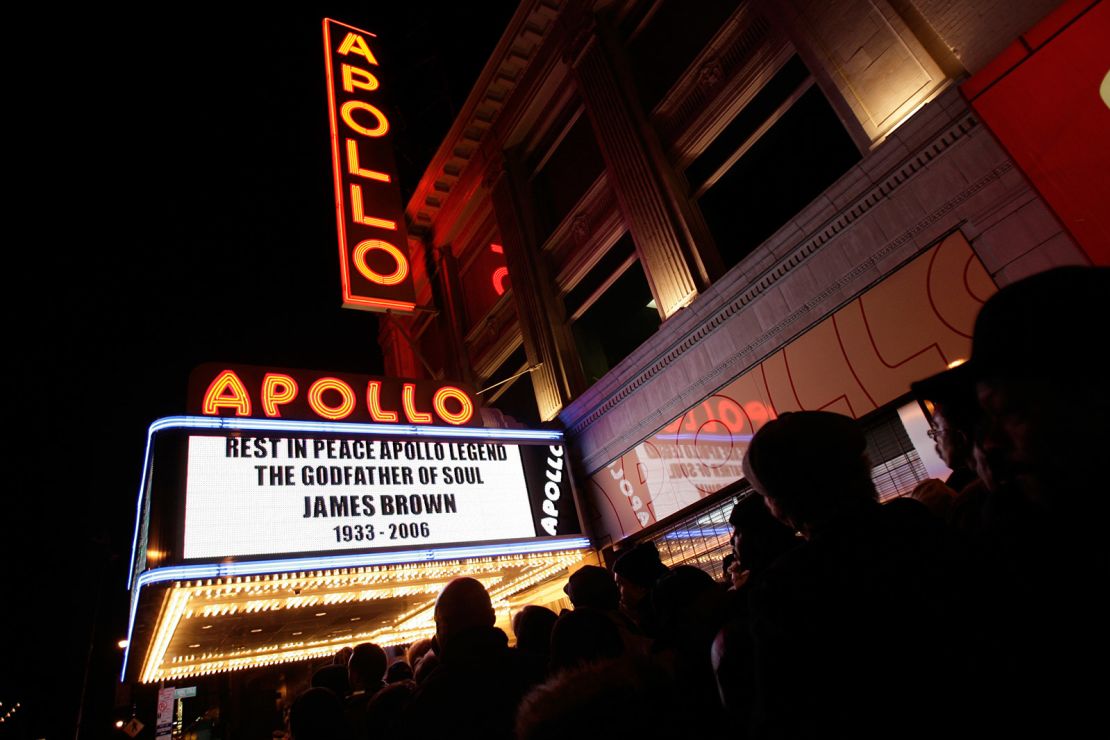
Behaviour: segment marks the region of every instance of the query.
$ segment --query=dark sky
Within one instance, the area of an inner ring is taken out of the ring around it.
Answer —
[[[7,357],[4,385],[11,400],[2,521],[6,579],[0,651],[0,703],[21,702],[28,722],[17,735],[0,729],[0,737],[71,737],[90,636],[94,634],[87,722],[100,724],[110,712],[128,595],[124,585],[146,426],[154,419],[183,411],[187,375],[193,366],[211,360],[370,373],[382,371],[374,315],[341,309],[321,28],[324,15],[373,31],[379,38],[383,86],[395,110],[395,146],[405,201],[447,131],[517,4],[505,1],[476,4],[332,3],[275,15],[272,4],[252,11],[185,4],[127,14],[113,9],[9,19],[9,32],[22,40],[6,49],[10,132],[6,140],[8,207],[4,308]],[[106,736],[99,724],[87,737]]]

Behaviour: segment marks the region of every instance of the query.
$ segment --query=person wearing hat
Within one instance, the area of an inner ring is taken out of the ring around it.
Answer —
[[[651,641],[639,634],[635,624],[621,609],[619,589],[614,580],[614,576],[607,569],[593,565],[585,565],[572,573],[563,589],[570,600],[575,610],[591,610],[603,614],[616,625],[626,654],[640,654],[648,652]]]
[[[935,515],[960,529],[975,528],[986,487],[983,478],[991,480],[984,456],[976,456],[977,432],[982,430],[982,417],[976,393],[976,385],[965,364],[911,384],[912,393],[930,413],[929,437],[934,441],[936,454],[952,472],[945,480],[929,479],[919,482],[909,496],[923,504]]]
[[[1102,720],[1099,709],[1105,702],[1106,681],[1089,679],[1089,671],[1110,661],[1110,612],[1103,592],[1110,579],[1110,538],[1106,534],[1110,512],[1110,489],[1105,462],[1110,445],[1110,388],[1107,384],[1107,300],[1110,296],[1110,268],[1062,267],[1037,274],[1002,288],[985,303],[975,321],[970,360],[960,370],[972,377],[983,416],[981,446],[996,484],[983,507],[984,530],[978,545],[992,560],[995,579],[1008,599],[997,627],[1008,647],[999,669],[1018,731],[1034,734],[1064,736],[1083,733]]]
[[[974,471],[973,447],[975,425],[980,415],[974,380],[968,372],[960,370],[960,366],[951,370],[911,384],[912,393],[930,409],[931,425],[928,435],[934,442],[937,455],[952,472],[944,482],[951,489],[958,492],[977,478]]]
[[[619,607],[620,593],[612,575],[606,569],[593,565],[585,565],[571,574],[563,589],[575,609],[584,607],[606,612],[616,611]]]
[[[880,506],[871,474],[865,435],[854,419],[827,411],[784,412],[754,434],[743,461],[744,475],[777,519],[802,535],[805,541],[779,556],[751,586],[750,617],[755,660],[756,695],[751,709],[753,736],[783,738],[852,737],[934,737],[949,733],[966,695],[975,634],[960,627],[961,619],[977,620],[955,558],[941,524],[916,502],[900,501]],[[938,688],[943,686],[944,701],[934,699]]]
[[[654,636],[656,624],[650,596],[653,588],[660,578],[670,571],[661,561],[655,545],[650,542],[641,542],[619,555],[613,566],[614,580],[619,590],[621,606],[636,625],[645,635]]]
[[[1107,301],[1110,297],[1110,268],[1066,267],[1043,272],[1003,288],[985,303],[976,320],[968,370],[975,382],[979,401],[989,421],[984,440],[988,455],[997,467],[1000,485],[1012,487],[1030,504],[1046,511],[1074,510],[1073,506],[1097,506],[1101,515],[1108,510],[1106,496],[1092,496],[1093,491],[1106,489],[1103,459],[1110,444],[1110,388],[1107,384]]]

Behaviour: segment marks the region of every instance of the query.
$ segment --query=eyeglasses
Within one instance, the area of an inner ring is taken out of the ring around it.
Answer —
[[[933,427],[931,427],[926,433],[929,438],[935,442],[944,434],[943,430]]]

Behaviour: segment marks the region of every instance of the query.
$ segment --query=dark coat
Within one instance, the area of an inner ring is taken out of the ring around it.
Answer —
[[[968,686],[974,680],[970,669],[972,635],[960,623],[971,618],[963,559],[938,522],[918,502],[902,501],[883,507],[873,504],[857,509],[778,560],[753,589],[751,607],[757,683],[753,725],[754,736],[775,738],[860,737],[926,737],[963,719]]]
[[[524,694],[531,686],[533,676],[526,661],[513,649],[509,648],[507,637],[500,629],[492,628],[475,628],[455,636],[440,651],[440,664],[419,687],[406,713],[407,730],[411,737],[440,740],[451,737],[512,738],[517,708]]]

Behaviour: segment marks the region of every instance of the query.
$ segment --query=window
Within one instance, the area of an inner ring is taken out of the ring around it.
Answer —
[[[564,299],[572,324],[572,331],[587,382],[593,384],[658,330],[661,321],[643,270],[635,254],[631,237],[626,233]]]
[[[737,8],[740,3],[736,0],[699,0],[695,5],[677,0],[662,0],[661,5],[647,21],[646,27],[628,44],[628,52],[640,99],[645,109],[651,110],[678,80]]]
[[[858,150],[803,64],[795,56],[687,169],[685,173],[726,265],[731,268],[813,200],[861,158]]]
[[[867,416],[861,423],[867,439],[867,455],[872,464],[872,476],[880,501],[884,502],[899,496],[908,495],[919,482],[929,477],[924,464],[914,446],[896,409],[880,411]]]
[[[511,288],[511,282],[508,272],[503,247],[495,233],[492,239],[483,239],[477,244],[461,271],[460,280],[467,327],[471,327],[483,320],[490,311]]]
[[[548,159],[540,164],[532,183],[541,237],[541,241],[557,227],[601,174],[604,168],[604,162],[588,117],[580,108],[577,117],[573,119],[561,140],[556,143]]]
[[[522,344],[494,372],[485,383],[485,387],[491,389],[483,394],[485,403],[496,408],[506,415],[526,425],[535,426],[540,423],[539,413],[534,390],[529,373],[518,374],[528,368],[527,357]],[[506,380],[514,376],[518,376],[510,380]]]

